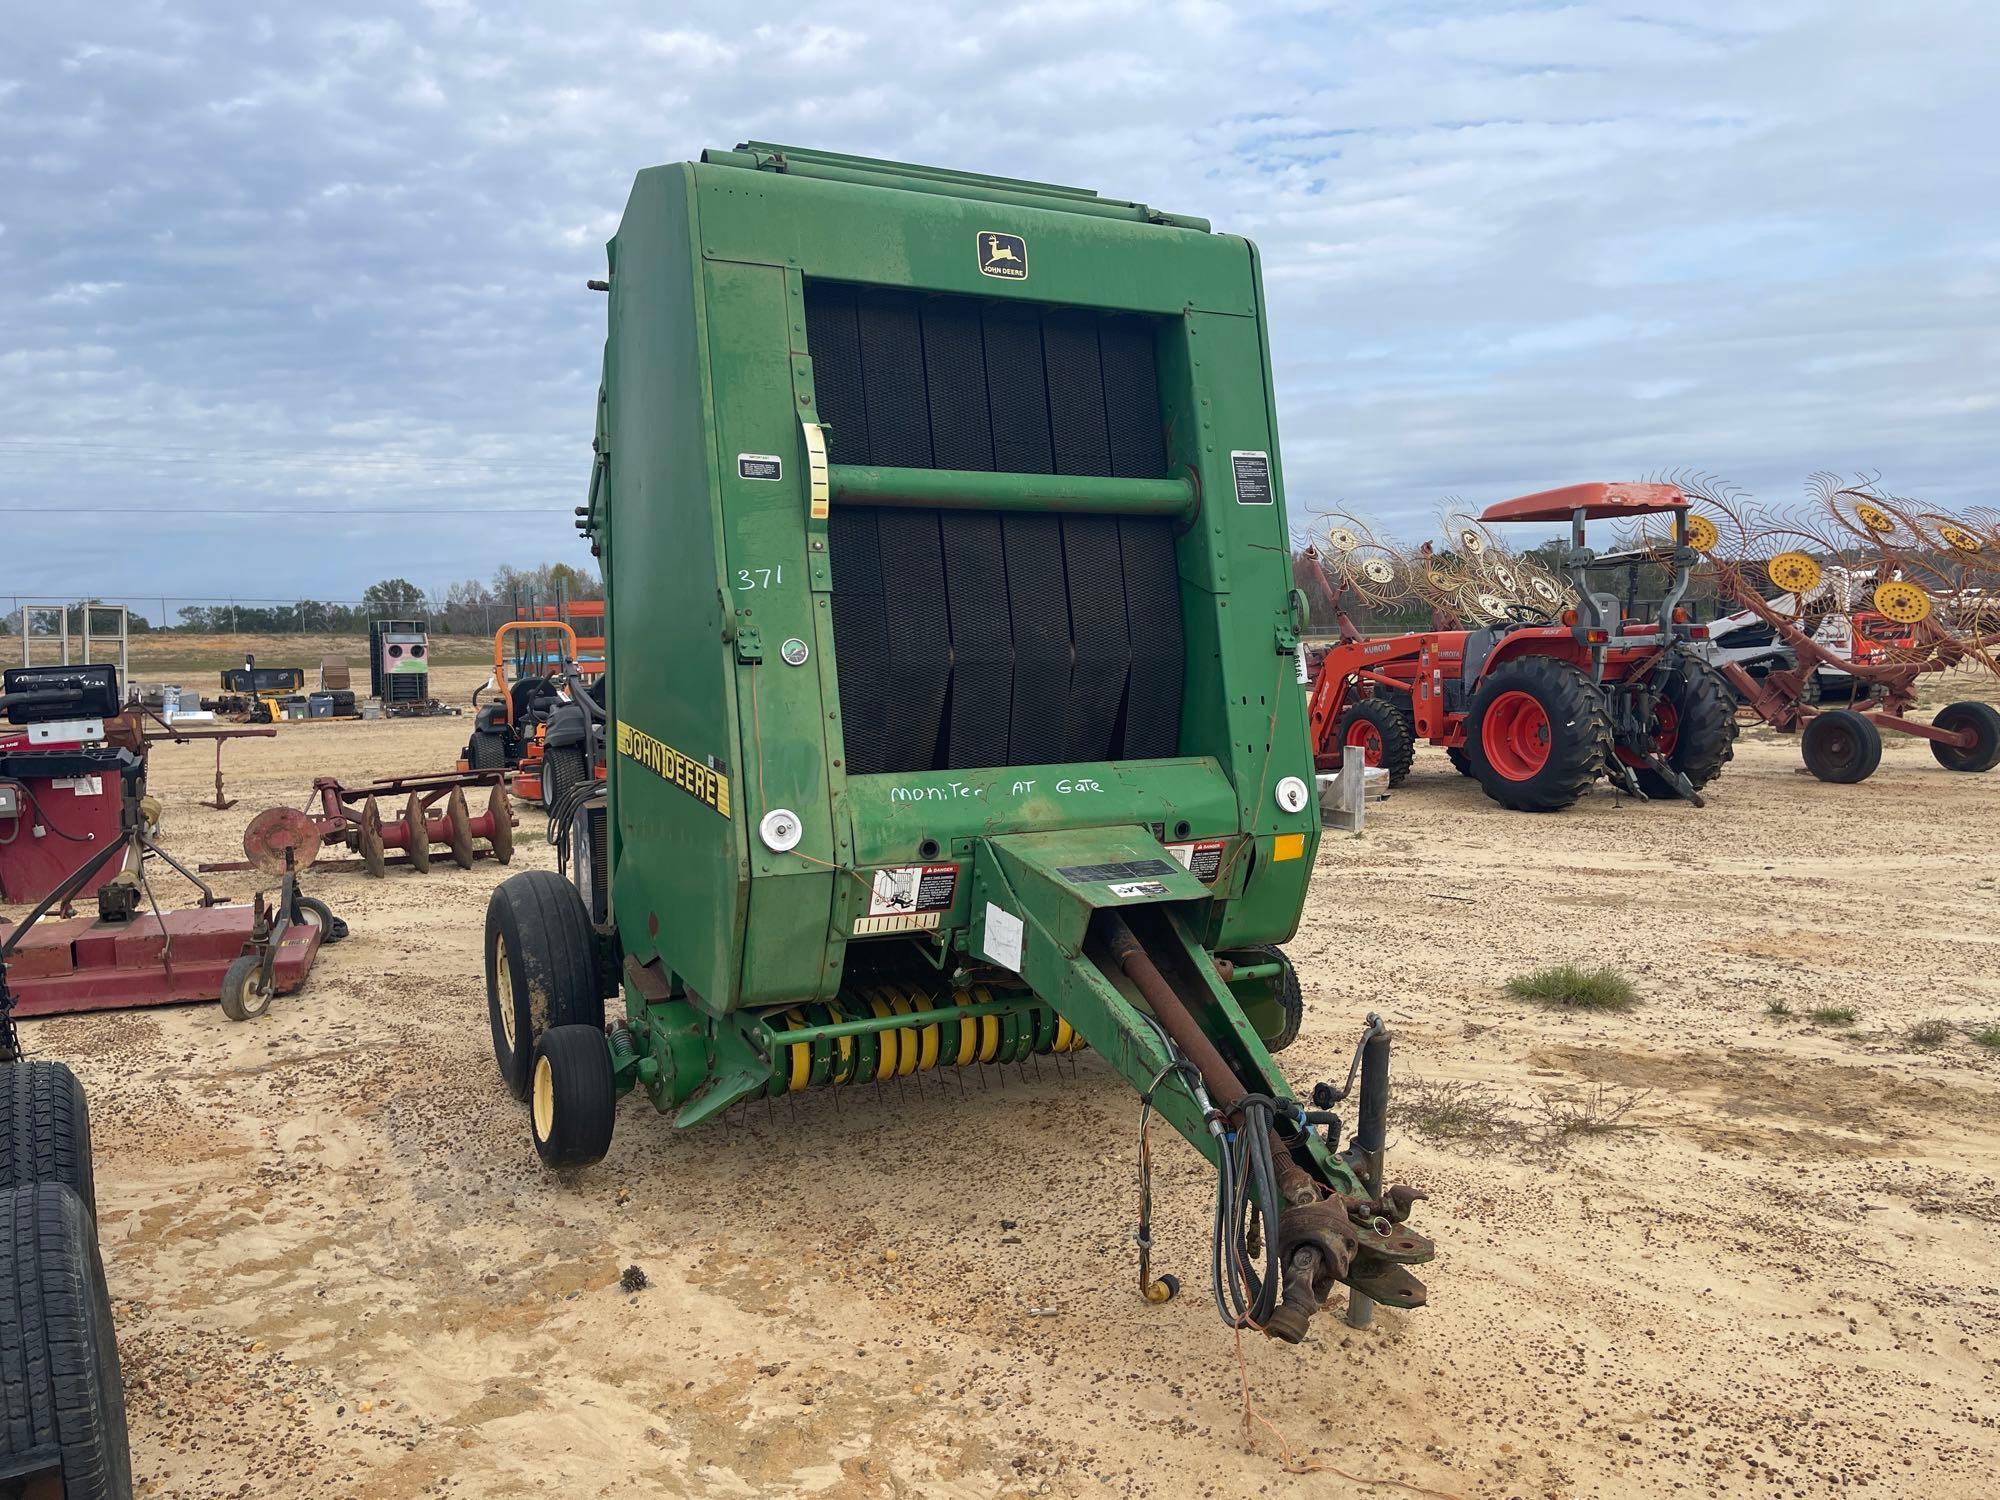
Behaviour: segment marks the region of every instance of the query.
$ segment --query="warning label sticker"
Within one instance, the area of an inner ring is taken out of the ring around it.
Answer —
[[[1112,894],[1124,899],[1159,896],[1163,896],[1169,894],[1169,887],[1157,881],[1144,881],[1140,882],[1113,883],[1110,887]]]
[[[1268,453],[1260,451],[1233,451],[1230,455],[1237,501],[1241,504],[1268,505],[1274,503]]]
[[[955,863],[881,868],[873,872],[868,915],[872,916],[893,915],[921,912],[940,912],[952,905],[959,868]]]
[[[853,925],[853,936],[863,936],[933,930],[941,926],[942,912],[933,911],[857,917]]]
[[[1172,857],[1204,884],[1213,884],[1219,876],[1225,841],[1217,839],[1169,844],[1168,849]]]
[[[776,481],[782,478],[782,459],[779,455],[747,453],[739,453],[737,457],[739,477],[748,480]]]

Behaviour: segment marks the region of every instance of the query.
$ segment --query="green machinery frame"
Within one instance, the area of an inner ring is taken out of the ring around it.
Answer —
[[[1415,1306],[1423,1291],[1400,1267],[1430,1254],[1384,1197],[1379,1159],[1311,1129],[1269,1053],[1281,965],[1258,950],[1295,932],[1321,832],[1296,654],[1303,601],[1295,597],[1257,248],[1193,219],[1071,188],[758,144],[640,172],[609,252],[609,319],[589,501],[578,521],[602,561],[614,660],[607,703],[609,921],[601,928],[629,1018],[609,1033],[617,1081],[692,1126],[743,1100],[801,1087],[1090,1045],[1214,1162],[1241,1124],[1231,1092],[1278,1101],[1272,1137],[1288,1203],[1343,1201],[1358,1232],[1338,1273],[1380,1300]],[[845,770],[828,536],[833,508],[852,504],[1173,517],[1185,660],[1177,754],[1166,758],[875,774]],[[1150,316],[1170,477],[1147,479],[829,464],[805,309],[812,280]],[[870,917],[877,871],[948,869],[916,923]],[[995,233],[1019,248],[1020,276],[985,267]]]

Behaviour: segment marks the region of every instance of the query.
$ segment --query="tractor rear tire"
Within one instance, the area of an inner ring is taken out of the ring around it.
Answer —
[[[42,1494],[36,1479],[56,1480],[52,1493],[78,1500],[131,1500],[132,1484],[123,1388],[111,1306],[92,1217],[82,1199],[65,1183],[43,1181],[0,1193],[0,1471],[27,1482],[24,1494]]]
[[[1611,744],[1608,711],[1602,694],[1585,673],[1569,663],[1550,656],[1522,656],[1495,668],[1479,687],[1469,708],[1467,749],[1475,777],[1490,798],[1513,811],[1555,812],[1573,805],[1604,770]]]
[[[498,886],[489,901],[485,929],[485,977],[493,1047],[501,1078],[516,1099],[528,1098],[538,1035],[550,1028],[575,1025],[602,1031],[604,1020],[595,935],[577,889],[556,872],[543,870],[514,875]]]
[[[618,1095],[608,1041],[601,1027],[562,1024],[543,1032],[536,1046],[531,1087],[531,1131],[536,1151],[546,1166],[559,1169],[589,1166],[603,1160],[612,1137]]]
[[[545,753],[541,779],[546,809],[552,811],[560,805],[564,796],[573,788],[590,780],[590,771],[585,750],[580,744],[549,749]]]
[[[88,1107],[80,1083],[67,1065],[51,1061],[18,1061],[0,1065],[0,1192],[39,1182],[60,1182],[71,1188],[94,1217],[96,1209]]]
[[[1942,766],[1953,771],[1974,773],[1985,772],[2000,763],[2000,711],[1985,702],[1966,701],[1950,704],[1938,712],[1932,721],[1935,727],[1956,732],[1971,730],[1977,739],[1975,745],[1968,750],[1935,741],[1930,742],[1933,755]]]
[[[475,731],[469,745],[468,764],[471,770],[503,770],[506,764],[506,747],[504,738],[500,735]]]
[[[1808,721],[1800,737],[1803,760],[1813,775],[1826,783],[1851,784],[1865,780],[1878,768],[1883,744],[1876,724],[1851,709],[1822,710]]]
[[[1737,729],[1734,694],[1723,676],[1708,664],[1690,658],[1683,661],[1663,691],[1661,706],[1672,709],[1673,742],[1663,758],[1698,791],[1720,774],[1724,765],[1732,758]],[[1678,788],[1650,767],[1635,769],[1638,782],[1646,796],[1655,800],[1679,797]]]
[[[1355,744],[1363,748],[1365,764],[1387,770],[1391,787],[1400,785],[1408,776],[1414,760],[1415,746],[1410,722],[1402,712],[1390,702],[1374,698],[1355,699],[1341,714],[1335,723],[1335,742],[1339,746]]]

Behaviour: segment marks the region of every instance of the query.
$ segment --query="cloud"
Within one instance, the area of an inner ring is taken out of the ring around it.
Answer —
[[[557,4],[384,3],[362,20],[283,8],[246,25],[224,5],[161,0],[144,7],[32,7],[10,20],[0,91],[0,505],[154,503],[160,516],[112,531],[81,516],[20,516],[0,546],[0,590],[241,590],[243,523],[175,513],[197,504],[263,507],[296,538],[258,558],[259,588],[346,597],[388,572],[428,584],[577,552],[567,519],[585,481],[604,304],[585,289],[638,168],[755,137],[1062,182],[1205,216],[1263,249],[1288,488],[1297,510],[1341,502],[1414,527],[1450,492],[1481,502],[1573,480],[1700,465],[1776,496],[1817,468],[1870,468],[1942,504],[1983,499],[2000,457],[2000,172],[1986,59],[2000,40],[2000,10],[1963,0],[1871,7],[1830,0],[1639,0],[1627,5],[1360,0],[1263,4],[1023,3],[725,5]],[[483,508],[471,521],[317,516],[363,504]]]

